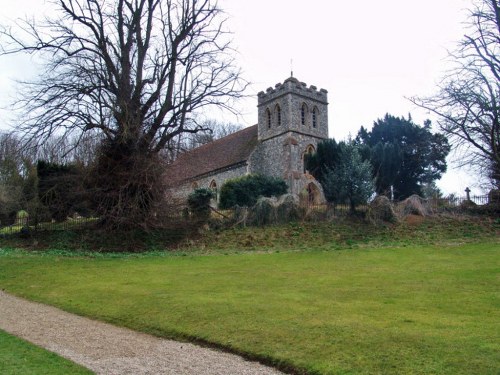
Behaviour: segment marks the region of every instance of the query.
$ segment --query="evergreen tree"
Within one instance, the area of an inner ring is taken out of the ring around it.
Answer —
[[[422,186],[439,179],[446,170],[446,157],[450,151],[450,147],[446,138],[441,134],[432,134],[431,129],[431,124],[429,120],[425,122],[423,127],[414,124],[411,119],[401,118],[386,114],[384,119],[380,119],[375,122],[371,131],[367,131],[363,126],[358,133],[357,142],[370,148],[369,159],[373,167],[373,172],[377,193],[390,196],[393,191],[395,199],[403,199],[413,194],[422,194]]]
[[[322,185],[328,172],[336,167],[340,161],[341,157],[341,149],[339,144],[333,139],[328,139],[318,143],[316,152],[305,156],[305,167]]]
[[[38,161],[37,165],[38,185],[38,192],[39,200],[48,208],[53,219],[59,222],[63,221],[74,211],[80,211],[86,202],[86,196],[83,192],[83,188],[82,181],[83,177],[81,172],[76,165],[70,164],[68,165]]]
[[[373,193],[374,189],[371,164],[368,160],[370,159],[371,151],[369,147],[351,141],[338,143],[333,139],[328,139],[317,144],[317,151],[311,155],[307,156],[305,161],[307,170],[322,184],[326,200],[333,203],[349,203],[352,211],[355,211],[355,206],[366,202]]]

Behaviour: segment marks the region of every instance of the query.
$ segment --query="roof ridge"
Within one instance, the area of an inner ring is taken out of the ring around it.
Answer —
[[[184,152],[179,156],[181,156],[185,154],[194,152],[194,151],[202,149],[215,144],[219,143],[228,139],[232,137],[236,137],[240,133],[246,131],[248,131],[253,128],[258,126],[258,124],[254,124],[256,125],[249,126],[232,133],[227,135],[223,137],[204,144]]]

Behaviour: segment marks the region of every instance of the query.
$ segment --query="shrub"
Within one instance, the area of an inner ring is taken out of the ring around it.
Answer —
[[[221,190],[219,207],[222,209],[228,209],[238,205],[239,206],[251,207],[255,205],[259,197],[266,197],[279,196],[287,192],[287,186],[285,181],[280,178],[252,174],[228,180],[223,184]]]
[[[207,219],[210,215],[210,200],[214,197],[214,193],[211,189],[203,188],[198,188],[193,191],[188,197],[188,204],[190,212],[196,217],[200,219]]]
[[[393,223],[397,221],[397,218],[392,205],[391,201],[385,196],[379,195],[370,203],[367,214],[367,218],[371,223],[376,224],[387,222]]]
[[[40,160],[37,164],[38,186],[38,197],[40,202],[48,208],[51,214],[52,218],[59,222],[65,221],[72,212],[85,201],[82,189],[82,172],[76,164],[63,164],[51,163]]]
[[[248,223],[251,225],[262,226],[276,223],[276,206],[277,202],[275,198],[260,197],[257,201],[255,205],[250,209],[249,215],[249,219]]]
[[[274,197],[259,197],[255,205],[249,208],[237,206],[234,207],[234,215],[233,217],[235,224],[244,226],[248,225],[261,226],[272,224],[285,223],[292,221],[298,220],[304,216],[303,210],[300,206],[298,197],[291,194],[286,194],[277,199]]]
[[[276,218],[278,222],[284,223],[300,219],[303,215],[299,202],[299,198],[295,195],[291,194],[286,194],[281,196],[276,207]]]

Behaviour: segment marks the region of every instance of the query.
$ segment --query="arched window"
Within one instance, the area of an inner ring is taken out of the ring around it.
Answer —
[[[279,105],[276,105],[275,109],[277,122],[277,125],[280,126],[282,121],[281,114],[281,109]]]
[[[210,183],[209,188],[213,191],[215,196],[215,200],[217,201],[217,184],[215,180],[212,180]]]
[[[306,167],[306,160],[308,156],[313,154],[315,151],[315,149],[313,145],[308,145],[302,156],[303,164],[303,172],[305,173],[307,172]]]
[[[316,106],[313,110],[312,115],[312,124],[313,128],[315,128],[317,127],[318,117],[318,110]]]
[[[268,109],[266,109],[266,117],[267,125],[270,130],[272,122],[271,119],[272,119],[271,115],[271,111]]]
[[[306,125],[306,120],[307,112],[307,105],[304,103],[303,102],[301,109],[301,123],[302,125]]]

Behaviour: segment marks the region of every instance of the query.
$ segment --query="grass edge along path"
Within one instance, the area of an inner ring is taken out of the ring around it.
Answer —
[[[4,375],[34,375],[49,374],[53,375],[80,374],[93,374],[93,372],[75,363],[52,352],[39,347],[27,341],[10,334],[0,329],[0,373]]]
[[[13,252],[0,256],[0,287],[11,293],[60,307],[65,310],[164,337],[208,343],[288,371],[333,374],[396,373],[497,374],[500,361],[495,337],[500,303],[498,297],[499,243],[490,241],[448,247],[416,246],[412,247],[288,253],[174,257],[70,258],[53,255],[29,255]]]

